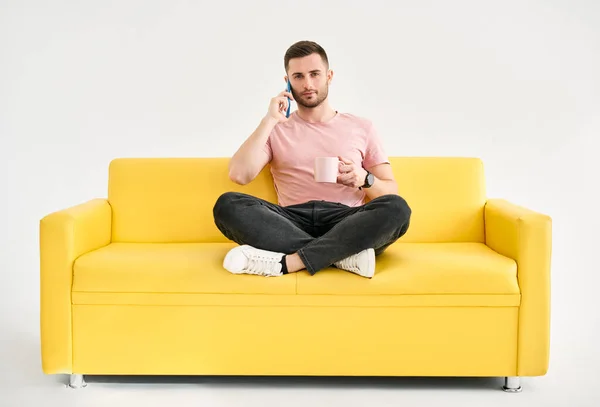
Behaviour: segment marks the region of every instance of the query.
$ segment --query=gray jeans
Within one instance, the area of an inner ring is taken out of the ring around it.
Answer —
[[[340,260],[369,248],[375,249],[375,254],[379,255],[390,245],[406,233],[410,224],[411,209],[405,200],[397,195],[385,195],[372,200],[362,206],[352,207],[339,203],[324,201],[310,201],[305,203],[283,207],[250,195],[234,192],[227,192],[219,197],[213,209],[214,220],[216,225],[225,237],[241,245],[248,245],[261,249],[288,254],[297,252],[311,275],[322,269],[327,267]]]

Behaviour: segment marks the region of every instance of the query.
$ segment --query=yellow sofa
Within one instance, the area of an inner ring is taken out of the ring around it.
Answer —
[[[487,199],[482,161],[476,158],[429,157],[393,157],[391,161],[401,194],[413,209],[409,232],[377,258],[376,275],[370,280],[332,267],[311,276],[305,271],[274,278],[231,274],[221,267],[225,253],[236,245],[224,238],[214,224],[212,210],[216,199],[225,191],[240,191],[277,202],[268,165],[250,185],[240,186],[227,179],[228,158],[119,158],[109,164],[108,198],[96,199],[48,214],[40,220],[41,352],[43,371],[48,374],[70,374],[71,387],[85,386],[84,375],[191,375],[504,376],[506,391],[519,391],[521,376],[541,376],[547,372],[549,356],[551,218],[500,199]]]

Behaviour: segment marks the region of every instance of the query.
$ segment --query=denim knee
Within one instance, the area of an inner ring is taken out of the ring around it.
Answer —
[[[235,202],[240,198],[240,194],[236,192],[225,192],[217,199],[213,208],[213,217],[216,219],[220,219],[229,215],[235,207]]]
[[[381,197],[386,204],[387,212],[389,217],[389,221],[393,223],[397,228],[402,229],[406,229],[409,222],[412,214],[412,210],[405,199],[398,195],[393,194],[389,194]]]

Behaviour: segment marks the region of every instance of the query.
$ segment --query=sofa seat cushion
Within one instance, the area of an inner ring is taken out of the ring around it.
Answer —
[[[113,243],[82,256],[75,261],[73,291],[91,292],[134,293],[233,293],[260,294],[296,294],[296,278],[285,276],[270,278],[251,275],[234,275],[225,270],[222,265],[226,254],[236,244],[224,243]]]
[[[376,273],[374,279],[366,279],[349,272],[328,268],[312,276],[304,272],[269,278],[255,275],[234,275],[223,269],[222,262],[226,252],[237,245],[231,243],[114,243],[81,256],[75,261],[72,294],[73,303],[78,304],[223,305],[254,306],[518,306],[520,301],[515,262],[478,243],[395,243],[377,258]]]
[[[371,279],[365,279],[358,276],[351,276],[334,269],[324,270],[312,276],[299,273],[297,294],[390,295],[404,294],[411,295],[438,294],[445,295],[452,294],[485,295],[520,294],[517,278],[517,265],[515,261],[497,253],[482,243],[398,243],[392,245],[376,258],[376,267],[375,276]]]

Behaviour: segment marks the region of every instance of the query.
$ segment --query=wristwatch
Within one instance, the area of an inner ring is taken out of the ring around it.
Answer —
[[[365,188],[369,188],[373,185],[374,181],[374,175],[368,171],[367,172],[367,176],[366,174],[364,185],[358,188],[360,189]]]

